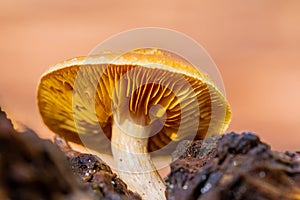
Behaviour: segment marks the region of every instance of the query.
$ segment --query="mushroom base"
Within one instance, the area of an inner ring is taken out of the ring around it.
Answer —
[[[118,122],[114,121],[112,128],[112,136],[111,141],[112,147],[112,151],[117,168],[119,176],[125,181],[130,189],[136,192],[141,195],[143,199],[147,199],[160,200],[166,199],[165,194],[165,186],[164,182],[159,175],[148,153],[147,148],[148,138],[142,138],[134,137],[133,134],[137,131],[143,131],[143,128],[136,130],[136,125],[126,119],[122,124],[118,124]],[[137,133],[136,135],[143,135],[143,133]]]

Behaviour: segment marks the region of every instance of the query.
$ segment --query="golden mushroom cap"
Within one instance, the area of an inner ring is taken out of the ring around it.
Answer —
[[[160,149],[172,142],[185,138],[194,139],[201,139],[209,135],[222,133],[227,129],[231,116],[230,107],[224,96],[207,75],[176,54],[164,50],[153,48],[145,48],[135,50],[122,54],[108,53],[87,57],[80,57],[65,61],[54,66],[44,73],[40,81],[37,94],[39,111],[45,124],[55,133],[65,138],[66,140],[80,144],[91,142],[89,147],[98,150],[107,149],[111,135],[111,124],[115,119],[120,123],[128,118],[140,126],[149,126],[151,130],[156,128],[150,125],[156,123],[159,128],[149,137],[148,148],[150,152]]]

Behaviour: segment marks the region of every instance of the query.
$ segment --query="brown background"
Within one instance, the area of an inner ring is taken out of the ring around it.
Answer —
[[[43,137],[52,137],[51,133],[43,125],[38,113],[36,103],[36,89],[40,75],[47,70],[49,65],[55,64],[65,59],[87,54],[99,43],[112,35],[128,29],[149,26],[156,26],[174,29],[190,36],[205,47],[218,66],[223,78],[228,99],[232,107],[233,115],[232,123],[229,130],[240,131],[254,131],[265,141],[271,144],[273,149],[280,150],[300,150],[300,31],[300,0],[264,0],[242,1],[233,0],[187,1],[172,0],[168,1],[126,1],[66,0],[62,1],[54,0],[28,0],[24,1],[8,0],[0,0],[0,56],[1,60],[0,71],[0,105],[17,121],[27,125],[37,131]]]

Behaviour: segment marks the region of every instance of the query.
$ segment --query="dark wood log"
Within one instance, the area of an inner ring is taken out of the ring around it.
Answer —
[[[279,199],[294,200],[300,200],[300,152],[280,152],[272,151],[269,145],[260,141],[259,137],[252,133],[228,133],[224,135],[216,136],[203,140],[181,142],[173,154],[173,160],[170,173],[165,179],[167,187],[167,199],[172,200],[228,200],[275,200]],[[40,139],[32,130],[28,129],[21,133],[15,130],[12,123],[0,107],[0,199],[72,199],[81,199],[132,200],[141,199],[138,195],[128,190],[126,184],[113,173],[110,167],[99,158],[93,155],[80,153],[72,150],[62,138],[55,138],[55,144],[49,140]]]
[[[89,154],[83,154],[71,150],[63,152],[52,142],[49,140],[40,139],[34,131],[27,129],[21,133],[13,129],[13,125],[4,112],[0,110],[0,200],[10,199],[35,200],[46,199],[65,200],[94,200],[98,199],[113,200],[141,200],[139,196],[128,190],[124,182],[117,178],[116,174],[113,174],[109,166],[102,161]],[[62,141],[56,140],[58,144],[62,145]]]
[[[216,136],[216,139],[210,139],[202,141],[184,142],[184,148],[178,150],[182,154],[171,165],[171,172],[166,179],[167,187],[167,195],[169,200],[193,199],[204,200],[276,200],[282,199],[291,200],[300,199],[300,156],[299,152],[288,152],[284,153],[272,151],[268,145],[260,141],[259,137],[251,133],[245,133],[239,134],[233,133],[229,133],[222,136]],[[204,142],[206,146],[210,143],[211,149],[207,151],[203,145]]]

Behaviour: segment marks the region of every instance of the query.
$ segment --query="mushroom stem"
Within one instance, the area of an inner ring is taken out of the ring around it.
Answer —
[[[157,171],[152,161],[147,149],[148,138],[135,137],[132,135],[137,132],[141,132],[136,135],[142,135],[143,128],[137,130],[136,127],[137,125],[132,122],[126,119],[121,125],[115,120],[112,126],[112,135],[111,139],[112,149],[113,156],[116,163],[119,176],[127,183],[129,189],[141,195],[143,200],[144,199],[162,200],[166,199],[165,194],[165,185],[163,181]]]

